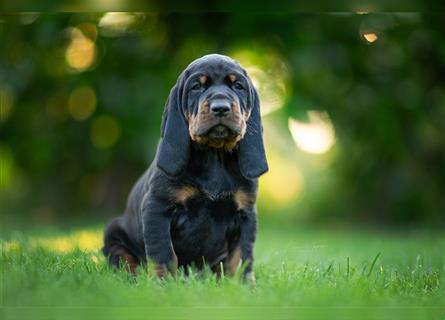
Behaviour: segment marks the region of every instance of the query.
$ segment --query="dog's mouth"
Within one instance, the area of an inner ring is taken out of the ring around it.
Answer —
[[[219,123],[204,129],[203,127],[197,135],[203,137],[205,137],[211,139],[230,139],[239,135],[240,133],[240,129],[224,124]]]
[[[213,139],[227,139],[237,134],[231,129],[224,125],[219,124],[209,129],[207,133],[205,135],[210,138]]]
[[[244,128],[220,122],[206,127],[201,127],[195,133],[190,135],[192,139],[200,144],[215,148],[224,148],[229,151],[234,149],[239,141],[241,140],[244,133],[242,129]]]

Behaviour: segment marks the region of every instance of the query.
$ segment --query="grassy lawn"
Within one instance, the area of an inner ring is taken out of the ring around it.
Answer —
[[[218,282],[208,273],[159,281],[143,270],[137,280],[132,279],[123,271],[109,270],[100,252],[102,227],[57,231],[37,230],[3,236],[1,266],[2,276],[1,319],[93,319],[106,317],[110,319],[292,319],[302,318],[337,319],[445,319],[445,234],[422,231],[410,232],[361,231],[344,229],[296,229],[289,226],[267,226],[263,223],[260,227],[256,249],[256,266],[257,285],[254,289],[241,285],[237,279],[224,279]]]

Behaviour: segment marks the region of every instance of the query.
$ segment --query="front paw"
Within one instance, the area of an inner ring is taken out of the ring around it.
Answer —
[[[156,276],[161,279],[165,278],[169,273],[174,277],[175,277],[178,266],[178,262],[176,256],[174,256],[174,258],[170,262],[166,264],[154,263],[153,266],[153,270]]]
[[[154,273],[158,278],[162,279],[166,277],[168,273],[168,267],[167,269],[166,265],[158,264],[154,264],[153,269]]]
[[[248,285],[253,288],[256,286],[256,280],[255,275],[253,271],[249,272],[247,272],[243,274],[243,283]]]

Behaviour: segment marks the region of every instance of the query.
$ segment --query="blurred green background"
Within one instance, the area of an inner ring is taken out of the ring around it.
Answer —
[[[445,57],[444,14],[358,12],[354,13],[296,14],[240,14],[218,13],[195,14],[111,13],[41,14],[29,13],[0,15],[0,207],[3,223],[52,224],[73,220],[103,222],[122,211],[131,186],[153,158],[158,140],[161,116],[166,98],[178,75],[191,61],[205,54],[217,52],[238,59],[248,71],[260,93],[270,172],[260,179],[259,211],[261,219],[281,220],[296,224],[313,223],[379,225],[443,225],[445,220]]]

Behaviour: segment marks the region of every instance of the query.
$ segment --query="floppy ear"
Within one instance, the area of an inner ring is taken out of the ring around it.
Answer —
[[[241,174],[248,179],[253,179],[258,177],[269,170],[266,158],[262,134],[263,129],[261,121],[259,99],[257,92],[252,85],[251,102],[251,114],[247,122],[246,132],[244,138],[240,141],[239,150],[239,163]]]
[[[161,132],[161,138],[158,147],[156,158],[157,167],[170,176],[179,176],[186,168],[189,158],[189,152],[190,141],[187,123],[181,108],[182,100],[181,80],[178,80],[178,83],[172,88],[165,107],[162,119]]]

